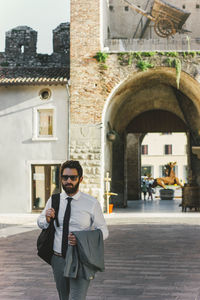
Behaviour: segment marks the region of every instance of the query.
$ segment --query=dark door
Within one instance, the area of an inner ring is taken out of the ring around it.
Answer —
[[[49,165],[41,165],[37,164],[39,165],[32,165],[32,210],[34,211],[38,210],[42,210],[44,208],[47,201],[52,194],[59,193],[61,189],[60,184],[59,176],[60,168],[61,164]]]

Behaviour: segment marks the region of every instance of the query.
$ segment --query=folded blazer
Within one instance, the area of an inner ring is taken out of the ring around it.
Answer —
[[[101,271],[101,272],[105,270],[104,261],[104,245],[102,231],[99,229],[95,230],[89,231],[77,231],[71,232],[76,236],[77,244],[78,245],[74,246],[68,245],[68,248],[65,261],[64,276],[66,277],[75,278],[80,277],[89,280],[93,279],[97,271]]]

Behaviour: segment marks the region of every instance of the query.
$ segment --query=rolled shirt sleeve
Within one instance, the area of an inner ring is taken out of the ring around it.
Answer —
[[[49,224],[46,219],[46,210],[50,208],[51,208],[51,197],[50,197],[47,202],[45,207],[39,216],[37,220],[37,224],[39,228],[44,229],[48,228]]]
[[[103,238],[104,240],[108,238],[109,233],[108,230],[102,210],[99,202],[97,200],[96,203],[94,207],[93,218],[93,225],[95,229],[99,229],[101,230],[103,234]]]

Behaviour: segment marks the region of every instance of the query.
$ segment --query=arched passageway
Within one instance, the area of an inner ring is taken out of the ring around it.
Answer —
[[[110,171],[112,178],[112,190],[118,193],[118,197],[114,200],[117,206],[126,207],[128,197],[134,199],[138,199],[140,191],[140,147],[143,136],[148,132],[186,132],[188,136],[188,141],[189,149],[188,153],[189,159],[189,168],[198,175],[198,170],[200,170],[200,164],[198,158],[192,154],[191,147],[195,145],[199,145],[200,111],[200,103],[199,99],[200,91],[200,84],[187,74],[182,71],[180,89],[177,91],[176,82],[176,75],[174,70],[170,68],[159,68],[146,72],[135,73],[119,86],[107,102],[104,115],[104,123],[106,130],[104,136],[104,160],[105,172]],[[114,143],[107,140],[106,135],[111,128],[117,133]]]

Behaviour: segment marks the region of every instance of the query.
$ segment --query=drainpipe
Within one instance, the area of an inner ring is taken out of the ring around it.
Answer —
[[[68,102],[67,108],[68,112],[67,113],[68,117],[67,128],[68,126],[67,139],[67,160],[71,159],[70,158],[70,81],[68,81],[66,85],[67,95],[68,95],[68,99],[67,104]]]

